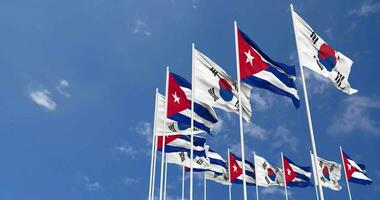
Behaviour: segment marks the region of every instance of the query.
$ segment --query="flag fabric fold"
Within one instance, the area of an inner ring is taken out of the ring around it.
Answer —
[[[318,177],[322,186],[333,190],[338,191],[342,189],[341,185],[339,185],[339,182],[341,178],[341,164],[339,164],[335,162],[326,160],[319,157],[317,157],[317,165],[315,165],[314,164],[313,154],[311,154],[311,159],[314,167],[315,166],[316,166],[316,172],[318,173],[319,177]]]
[[[226,161],[222,158],[222,156],[214,151],[207,145],[206,144],[206,148],[207,156],[210,162],[210,166],[208,170],[206,171],[205,171],[207,180],[211,180],[225,185],[229,185],[229,179],[227,171],[227,165]]]
[[[285,177],[286,185],[290,187],[303,187],[312,186],[311,179],[311,167],[302,167],[295,164],[295,163],[285,156],[283,156],[284,171]]]
[[[273,60],[262,51],[245,33],[238,29],[237,32],[238,48],[240,71],[240,79],[244,82],[252,86],[260,88],[266,89],[276,94],[285,96],[290,98],[297,109],[300,105],[300,102],[295,82],[296,77],[295,66],[288,66],[282,63],[277,62]]]
[[[196,89],[194,94],[196,101],[203,102],[214,107],[222,109],[230,112],[234,112],[239,113],[239,108],[238,91],[237,82],[233,79],[218,65],[205,55],[198,50],[194,49],[194,66],[196,73],[194,80],[194,88]],[[249,121],[252,113],[250,103],[251,87],[245,84],[241,84],[241,92],[242,110],[243,118],[247,121]]]
[[[364,165],[356,163],[356,162],[349,157],[346,153],[342,151],[343,157],[343,163],[345,167],[345,170],[346,176],[349,182],[365,185],[371,184],[372,182],[372,180],[368,177],[366,173],[366,169]]]
[[[178,122],[182,130],[190,128],[191,120],[191,84],[186,80],[180,76],[171,72],[169,75],[168,100],[167,117],[172,120]],[[218,122],[215,112],[212,107],[206,104],[194,101],[194,127],[200,130],[202,130],[208,133],[212,130],[214,124]]]
[[[294,29],[298,46],[299,58],[302,63],[299,63],[303,66],[306,67],[328,79],[332,82],[335,87],[344,92],[351,95],[357,92],[357,90],[352,88],[349,83],[348,80],[353,62],[352,60],[344,55],[340,52],[335,50],[322,39],[294,10],[292,14],[293,17]]]
[[[230,171],[231,183],[239,184],[243,184],[243,168],[242,170],[243,164],[242,159],[230,152],[229,158],[230,160],[229,167]],[[246,160],[245,161],[245,176],[246,184],[249,185],[255,185],[256,183],[255,172],[255,168],[254,164]]]
[[[283,186],[284,184],[283,174],[283,170],[280,168],[272,166],[266,159],[262,157],[255,154],[254,160],[256,169],[256,177],[257,185],[266,187],[271,186]]]

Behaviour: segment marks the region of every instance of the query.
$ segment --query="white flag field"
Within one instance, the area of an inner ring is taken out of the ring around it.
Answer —
[[[156,110],[156,127],[155,134],[159,136],[163,136],[163,131],[164,121],[166,118],[166,129],[165,134],[166,136],[171,135],[175,135],[180,134],[189,135],[192,129],[188,128],[183,128],[178,122],[165,117],[165,96],[161,94],[158,93],[157,107]],[[194,134],[196,134],[204,132],[195,127],[194,128]]]
[[[335,87],[348,94],[353,94],[357,92],[357,90],[352,88],[349,83],[348,80],[353,62],[352,60],[344,55],[340,52],[333,49],[297,14],[294,10],[292,14],[293,18],[294,29],[296,37],[297,46],[299,54],[300,64],[301,65],[310,69],[328,79],[333,83]]]
[[[326,160],[319,157],[317,157],[317,165],[314,165],[313,153],[312,155],[311,153],[312,166],[316,166],[316,170],[314,170],[318,173],[319,177],[318,177],[322,186],[337,191],[341,190],[342,188],[339,184],[339,182],[341,178],[341,164],[339,164],[335,162]]]
[[[195,92],[194,96],[197,101],[203,102],[213,107],[219,108],[231,112],[239,112],[238,91],[237,82],[228,75],[223,69],[210,59],[199,51],[194,49],[194,58],[195,78],[194,83]],[[241,84],[241,92],[242,110],[243,118],[247,121],[249,121],[252,113],[251,109],[250,100],[251,90],[250,86],[245,84]]]
[[[272,166],[265,158],[255,155],[254,158],[256,174],[256,183],[258,186],[262,186],[266,187],[271,186],[283,186],[284,184],[284,179],[283,170],[280,168]]]

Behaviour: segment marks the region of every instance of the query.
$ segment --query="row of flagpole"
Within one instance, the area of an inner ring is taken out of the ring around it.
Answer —
[[[306,83],[303,69],[304,63],[300,51],[300,47],[297,38],[298,37],[295,25],[293,5],[291,4],[290,6],[295,39],[296,43],[302,84],[308,125],[312,149],[313,171],[315,184],[319,186],[316,190],[317,199],[324,200],[322,185],[318,177],[320,177],[318,169],[317,171],[317,152],[312,120],[309,103]],[[247,187],[245,173],[246,169],[245,162],[244,139],[243,120],[241,97],[240,62],[239,58],[238,35],[237,23],[235,20],[234,25],[235,47],[236,59],[237,79],[238,91],[239,113],[239,122],[240,140],[242,161],[243,187],[243,196],[244,200],[247,200]],[[165,137],[166,120],[164,120],[162,125],[164,129],[162,136],[161,172],[160,181],[159,200],[166,200],[166,189],[167,169],[167,165],[165,151],[165,144],[166,135]],[[154,197],[156,162],[157,146],[157,136],[153,132],[152,145],[152,152],[150,172],[149,199],[153,199]],[[194,101],[195,87],[193,87],[191,91],[191,133],[190,135],[192,144],[194,143]],[[165,117],[167,116],[168,98],[169,66],[166,70],[165,99]],[[190,200],[193,200],[193,165],[191,160],[190,165],[190,177],[189,192]],[[192,83],[194,83],[195,74],[194,61],[195,44],[193,42],[192,47]],[[184,184],[185,174],[185,170],[183,167],[182,172],[182,199],[184,199],[185,188]],[[344,167],[348,191],[350,200],[352,199],[350,191],[345,167]],[[206,199],[206,176],[204,173],[204,199]],[[157,117],[155,113],[154,120],[154,132],[157,126]],[[190,158],[194,157],[193,147],[191,144]],[[229,185],[229,199],[231,200],[231,182]],[[156,94],[155,105],[157,110],[157,95],[158,91],[156,88]],[[285,189],[286,199],[288,198],[287,193],[287,186],[285,180]],[[256,197],[258,200],[258,188],[256,183]],[[282,166],[284,168],[283,156],[281,152]],[[343,161],[343,156],[342,149],[340,148],[342,159]]]

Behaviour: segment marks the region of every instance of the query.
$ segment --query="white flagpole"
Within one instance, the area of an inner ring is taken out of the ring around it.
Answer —
[[[161,167],[160,186],[160,191],[159,200],[162,200],[163,190],[164,172],[165,153],[165,140],[166,124],[167,108],[168,102],[167,104],[168,98],[168,92],[169,74],[169,67],[167,67],[166,70],[166,74],[165,99],[165,103],[164,120],[163,125],[162,142]]]
[[[229,190],[229,200],[232,200],[231,187],[232,187],[231,178],[230,163],[230,151],[228,147],[228,167],[229,181],[229,186],[228,184]]]
[[[256,170],[255,171],[255,179],[256,185],[255,183],[256,187],[256,200],[259,200],[259,194],[257,181]],[[256,157],[255,151],[254,154],[254,161]],[[254,162],[255,164],[255,161]]]
[[[190,168],[190,200],[193,200],[193,164],[192,166],[193,160],[193,145],[194,143],[193,139],[194,130],[193,132],[194,126],[194,89],[195,91],[194,82],[195,77],[194,58],[194,53],[195,45],[196,44],[192,43],[192,78],[191,103],[191,143]]]
[[[237,77],[238,85],[238,92],[239,112],[239,121],[240,127],[241,151],[243,167],[242,166],[243,180],[243,192],[244,200],[247,200],[247,192],[245,172],[245,159],[244,140],[243,128],[242,115],[242,111],[241,96],[240,69],[240,65],[238,47],[238,38],[237,27],[237,23],[235,20],[234,23],[235,40],[236,58]]]
[[[182,200],[184,200],[184,191],[185,189],[184,190],[185,186],[184,188],[185,180],[185,168],[186,167],[182,166]]]
[[[165,160],[165,170],[164,185],[164,192],[163,196],[164,200],[166,200],[166,195],[167,197],[166,193],[167,189],[166,191],[167,187],[167,163],[168,165],[166,158]]]
[[[281,157],[283,170],[284,174],[282,175],[284,175],[283,179],[284,177],[284,182],[285,194],[286,200],[288,200],[288,195],[286,181],[286,176],[285,172],[286,174],[284,163],[284,159],[282,151],[281,153]]]
[[[346,166],[344,162],[342,147],[340,145],[340,150],[342,162],[344,168],[344,172],[346,180],[347,188],[349,196],[349,199],[352,200],[351,192],[350,189],[348,180],[347,176],[347,172],[345,171],[347,171]]]
[[[308,98],[306,86],[303,69],[303,65],[302,56],[301,56],[299,47],[297,39],[297,34],[295,25],[294,20],[294,13],[293,6],[294,5],[290,4],[293,25],[295,38],[297,49],[298,56],[299,60],[299,65],[301,74],[301,78],[302,82],[304,95],[308,122],[309,129],[312,146],[314,161],[314,165],[318,164],[317,163],[317,153],[312,123],[311,115],[310,111]],[[317,179],[318,183],[319,195],[321,200],[324,200],[323,190],[319,179]],[[317,169],[316,171],[318,177],[319,177],[318,173],[319,173]]]
[[[314,184],[315,191],[316,195],[317,198],[315,199],[319,200],[318,190],[317,187],[319,186],[317,186],[318,184],[317,183],[316,170],[314,165],[312,165],[313,174]],[[310,150],[310,157],[312,161],[313,159],[312,152]]]
[[[154,166],[156,161],[155,158],[155,152],[156,154],[155,148],[155,144],[156,132],[155,134],[156,128],[157,110],[158,92],[158,88],[156,88],[155,95],[155,110],[153,126],[152,141],[151,161],[150,175],[149,196],[148,200],[149,199],[152,200],[154,195],[154,181],[155,171]]]
[[[207,182],[206,177],[206,172],[202,173],[204,174],[204,200],[207,200],[207,184],[206,186]]]

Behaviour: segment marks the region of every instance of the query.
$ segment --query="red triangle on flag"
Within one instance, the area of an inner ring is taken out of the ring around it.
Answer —
[[[231,152],[229,156],[230,160],[229,166],[230,172],[231,182],[235,180],[241,175],[242,175],[243,170],[242,169],[237,162],[234,155]]]
[[[169,117],[182,111],[191,108],[191,103],[187,98],[185,93],[178,84],[173,74],[171,73],[170,72],[169,78],[169,82],[168,89],[167,116]]]

